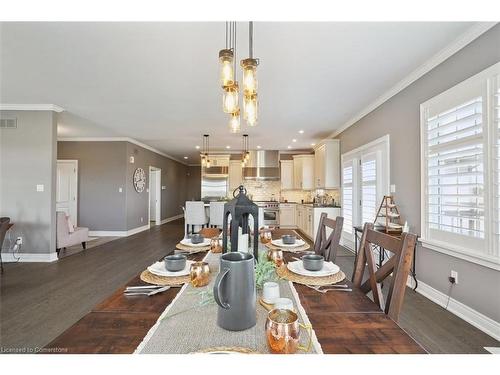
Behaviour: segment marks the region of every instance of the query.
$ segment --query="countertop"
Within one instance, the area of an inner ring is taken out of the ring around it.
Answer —
[[[286,204],[296,204],[310,207],[317,208],[341,208],[341,206],[337,205],[323,205],[310,202],[302,203],[290,201],[288,202],[281,202],[279,203]]]

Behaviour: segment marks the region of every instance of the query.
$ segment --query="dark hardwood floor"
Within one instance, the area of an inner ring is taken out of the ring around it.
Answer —
[[[62,259],[54,263],[29,263],[7,264],[4,273],[1,277],[0,294],[0,346],[4,348],[43,347],[88,313],[94,306],[113,293],[150,264],[174,249],[176,243],[184,232],[182,219],[126,238],[122,238],[97,246]],[[500,347],[500,343],[417,293],[407,289],[404,305],[399,324],[431,353],[485,353],[484,346],[493,346]],[[354,256],[346,250],[339,254],[337,262],[349,277],[352,273]]]

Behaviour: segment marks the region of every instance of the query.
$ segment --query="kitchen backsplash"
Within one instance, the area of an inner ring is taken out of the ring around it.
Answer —
[[[266,181],[246,180],[243,184],[247,190],[247,193],[251,195],[253,200],[260,201],[271,200],[273,196],[278,202],[280,199],[280,195],[284,199],[290,202],[300,202],[303,200],[306,202],[310,202],[314,197],[315,191],[291,190],[287,190],[281,191],[281,181]],[[325,192],[333,197],[336,203],[340,203],[340,197],[339,190],[325,190]]]

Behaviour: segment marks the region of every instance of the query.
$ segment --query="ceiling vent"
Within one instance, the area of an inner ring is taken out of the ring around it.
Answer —
[[[0,129],[16,129],[17,127],[17,118],[12,118],[14,119],[0,119]]]

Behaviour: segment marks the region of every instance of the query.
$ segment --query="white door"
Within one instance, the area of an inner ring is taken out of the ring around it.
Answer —
[[[154,221],[156,225],[161,225],[161,169],[150,167],[149,190],[149,215],[150,221]]]
[[[57,163],[56,192],[56,211],[63,211],[70,217],[71,221],[74,225],[77,225],[77,210],[78,188],[77,180],[78,176],[78,160],[58,160]]]

